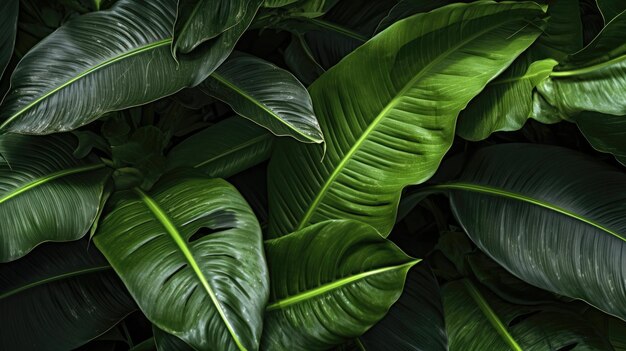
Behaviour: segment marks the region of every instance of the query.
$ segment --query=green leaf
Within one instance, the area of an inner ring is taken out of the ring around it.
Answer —
[[[285,49],[284,58],[286,64],[292,73],[307,86],[309,85],[325,72],[321,65],[317,62],[310,49],[303,35],[294,34],[288,47]]]
[[[206,45],[196,53],[179,57],[176,63],[170,52],[176,8],[176,0],[135,1],[131,0],[119,0],[111,10],[90,13],[72,19],[42,41],[24,56],[13,73],[11,81],[12,88],[4,101],[4,108],[0,111],[1,129],[5,131],[33,134],[44,134],[75,129],[100,117],[105,113],[147,103],[174,93],[186,87],[199,84],[227,57],[240,36],[247,27],[255,13],[259,0],[250,2],[245,19]]]
[[[532,285],[563,295],[583,300],[615,316],[626,318],[626,273],[623,269],[626,259],[620,252],[626,248],[626,218],[623,214],[626,209],[626,175],[618,170],[573,151],[557,147],[527,144],[504,144],[481,150],[474,155],[458,181],[433,187],[437,189],[449,191],[451,206],[459,222],[478,247],[513,274]]]
[[[248,1],[242,0],[178,0],[177,12],[172,45],[172,52],[189,53],[203,43],[217,36],[236,25],[246,18],[246,11],[256,11],[256,8],[247,6]]]
[[[508,351],[578,350],[612,350],[606,339],[600,336],[585,320],[573,313],[560,309],[549,309],[536,306],[511,305],[482,290],[466,279],[449,283],[442,288],[447,332],[450,343],[450,351],[477,351],[481,350]]]
[[[36,246],[46,241],[68,241],[78,239],[88,232],[97,215],[104,187],[110,173],[97,158],[77,159],[72,155],[77,145],[75,138],[68,135],[57,135],[46,137],[36,137],[7,134],[0,136],[0,154],[5,159],[0,161],[0,262],[4,262],[14,260],[26,254]]]
[[[401,191],[407,185],[421,183],[432,176],[451,144],[458,112],[540,35],[539,27],[544,13],[538,5],[530,3],[479,3],[453,5],[403,20],[373,38],[320,77],[309,89],[326,142],[326,153],[321,146],[294,143],[287,140],[279,140],[270,164],[270,235],[276,237],[327,219],[340,218],[358,219],[373,226],[385,237],[393,226]]]
[[[173,148],[167,156],[167,170],[182,167],[190,167],[198,169],[211,177],[218,178],[227,178],[264,161],[268,159],[272,150],[273,136],[263,128],[243,118],[235,116],[224,120],[191,136]]]
[[[494,132],[501,131],[513,131],[521,129],[533,112],[533,91],[535,87],[548,77],[558,62],[552,59],[545,59],[528,64],[525,60],[518,60],[511,67],[495,80],[490,83],[481,94],[474,99],[462,113],[457,126],[457,134],[464,139],[472,141],[479,141],[485,139]]]
[[[167,333],[163,331],[155,326],[153,326],[154,342],[156,346],[157,351],[194,351],[195,349],[186,344],[186,343],[177,337],[173,335]]]
[[[0,78],[2,77],[3,73],[11,58],[14,49],[18,15],[19,4],[19,0],[8,0],[0,2],[0,32],[2,35],[0,38]]]
[[[583,112],[569,119],[576,123],[582,133],[592,146],[599,151],[613,154],[618,162],[626,166],[626,116],[616,116],[592,112]]]
[[[410,350],[447,351],[448,347],[443,310],[439,286],[436,279],[428,265],[421,265],[411,269],[407,276],[404,290],[398,301],[393,305],[386,316],[358,339],[366,350]]]
[[[237,54],[232,56],[213,73],[200,87],[206,93],[229,104],[236,113],[272,131],[275,135],[282,136],[288,135],[300,141],[318,143],[323,142],[323,136],[313,110],[311,99],[305,87],[289,72],[261,59],[246,54]]]
[[[137,189],[126,192],[101,223],[94,241],[120,276],[147,318],[160,329],[181,339],[196,349],[245,350],[256,350],[260,339],[263,311],[268,295],[268,285],[259,225],[252,211],[236,190],[223,180],[206,178],[200,175],[177,172],[169,175],[156,184],[149,194]]]
[[[566,119],[577,114],[582,111],[592,111],[615,115],[626,115],[626,43],[622,34],[626,31],[626,12],[613,19],[591,43],[583,50],[573,55],[564,63],[556,67],[550,77],[538,86],[538,90],[548,103],[557,109],[560,117]]]
[[[264,7],[271,8],[281,7],[297,2],[301,1],[299,0],[265,0],[263,4]]]
[[[370,226],[356,221],[336,220],[317,224],[283,237],[266,241],[265,247],[270,275],[270,301],[266,309],[262,349],[273,350],[325,350],[362,334],[382,317],[401,294],[407,272],[418,261],[407,256],[391,242],[384,239]]]
[[[67,243],[49,243],[35,249],[30,255],[10,263],[0,264],[0,308],[2,315],[0,322],[0,348],[4,350],[57,350],[61,351],[73,349],[102,334],[134,310],[136,306],[111,268],[94,247],[88,250],[88,241],[82,240],[77,242]]]
[[[596,0],[599,9],[603,17],[605,24],[607,24],[616,17],[620,14],[626,10],[626,2],[619,0]]]

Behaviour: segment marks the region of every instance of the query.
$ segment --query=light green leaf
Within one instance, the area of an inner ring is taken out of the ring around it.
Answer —
[[[0,163],[0,262],[4,262],[14,260],[26,254],[36,246],[46,241],[69,241],[78,239],[88,232],[97,215],[104,187],[110,173],[97,158],[77,159],[72,155],[77,143],[73,136],[65,135],[57,135],[46,137],[36,137],[7,134],[0,136],[0,153],[4,158]]]
[[[321,146],[294,143],[288,140],[280,140],[269,166],[270,222],[269,235],[276,237],[328,219],[345,218],[360,220],[373,226],[384,236],[389,233],[394,223],[401,190],[409,184],[419,184],[432,176],[453,141],[457,113],[539,36],[544,11],[535,3],[508,3],[478,2],[470,4],[456,4],[405,19],[388,28],[352,53],[318,79],[309,89],[326,142],[326,153]]]
[[[579,316],[562,309],[534,306],[512,305],[501,300],[496,296],[481,289],[467,279],[450,282],[442,288],[447,331],[450,342],[450,351],[480,351],[484,350],[503,351],[538,351],[553,350],[608,351],[613,349],[607,340],[598,334],[596,330]]]
[[[5,0],[0,3],[0,33],[2,33],[0,39],[0,78],[2,77],[3,73],[11,58],[14,49],[18,15],[19,4],[19,0]]]
[[[196,168],[213,178],[227,178],[264,161],[268,159],[270,155],[274,138],[268,131],[241,117],[235,116],[226,119],[187,138],[172,149],[167,156],[167,170],[182,167],[189,167]]]
[[[268,295],[268,285],[260,229],[252,211],[234,187],[220,179],[207,179],[201,175],[177,172],[169,175],[155,185],[149,194],[136,190],[127,192],[115,205],[101,223],[94,240],[125,284],[147,318],[160,329],[181,339],[198,350],[216,349],[225,350],[254,350],[258,348],[262,325],[263,311]]]
[[[469,162],[458,181],[432,187],[436,189],[449,191],[452,209],[459,222],[478,247],[509,271],[526,282],[555,293],[583,300],[615,316],[626,319],[626,257],[622,253],[626,247],[626,176],[622,171],[598,162],[582,154],[559,147],[527,144],[505,144],[479,150]]]
[[[77,242],[67,243],[49,243],[37,248],[29,255],[11,263],[0,264],[0,309],[2,313],[0,320],[0,350],[38,351],[42,350],[61,351],[73,349],[104,333],[137,308],[131,298],[109,265],[94,247],[89,248],[86,239]]]
[[[362,334],[382,317],[401,294],[407,272],[418,261],[407,256],[391,242],[383,238],[370,226],[355,221],[335,220],[317,224],[278,239],[266,241],[265,246],[270,274],[270,300],[266,310],[262,349],[271,350],[325,350]]]
[[[248,6],[248,2],[257,4],[259,0],[248,1],[244,0],[178,0],[177,12],[174,30],[172,46],[172,52],[189,53],[203,43],[221,34],[227,30],[235,26],[247,17],[246,11],[256,11],[257,7]]]
[[[23,57],[12,75],[11,88],[0,111],[0,130],[31,134],[45,134],[75,129],[96,119],[108,112],[147,103],[174,93],[186,87],[199,84],[226,58],[256,12],[256,6],[260,0],[250,2],[246,18],[192,55],[181,56],[176,63],[170,52],[177,0],[134,1],[130,0],[120,0],[109,10],[90,13],[72,19],[43,40]]]
[[[557,66],[549,78],[538,86],[538,90],[548,103],[557,109],[561,117],[567,119],[583,111],[592,111],[615,115],[626,115],[626,45],[623,34],[626,30],[626,12],[613,19],[591,43],[583,50],[570,57],[564,64]]]
[[[377,350],[428,351],[448,351],[448,345],[442,303],[439,286],[433,273],[427,265],[422,264],[411,269],[407,276],[404,290],[398,301],[393,305],[385,317],[358,339],[366,350],[373,351]]]
[[[246,54],[235,54],[217,69],[200,87],[206,93],[229,104],[238,114],[266,128],[278,136],[290,136],[300,141],[318,143],[323,142],[323,136],[313,110],[311,99],[305,87],[289,72],[261,59]]]

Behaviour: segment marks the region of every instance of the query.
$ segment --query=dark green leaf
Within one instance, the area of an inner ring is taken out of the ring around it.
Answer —
[[[0,34],[1,32],[0,41],[0,78],[2,77],[3,73],[11,58],[14,49],[17,26],[18,11],[19,5],[19,0],[7,0],[0,2]]]
[[[265,246],[270,274],[270,301],[266,310],[262,350],[325,350],[362,334],[382,317],[401,294],[407,272],[418,261],[407,256],[391,242],[383,238],[370,226],[354,221],[337,220],[320,223],[283,237],[267,241]]]
[[[626,10],[626,3],[622,0],[596,0],[598,6],[601,12],[606,25],[617,16]]]
[[[312,52],[303,36],[304,35],[294,34],[289,45],[285,51],[284,58],[286,64],[294,75],[307,86],[317,79],[325,71],[313,56]]]
[[[134,310],[136,306],[111,268],[94,247],[89,248],[86,239],[71,243],[50,243],[35,249],[30,255],[10,263],[0,264],[0,309],[2,313],[0,320],[0,349],[25,351],[56,350],[63,351],[75,348],[102,334]]]
[[[136,189],[123,195],[101,223],[94,241],[120,276],[148,319],[159,328],[178,337],[197,349],[244,350],[256,350],[260,339],[263,311],[268,295],[268,285],[259,225],[252,211],[236,190],[222,179],[205,179],[202,175],[179,173],[171,174],[157,184],[149,194]]]
[[[476,2],[472,4],[458,4],[408,18],[387,29],[362,46],[320,77],[309,89],[317,116],[326,139],[326,150],[318,145],[297,144],[288,140],[279,140],[270,164],[270,235],[276,237],[327,219],[347,218],[365,221],[386,236],[393,226],[401,191],[407,185],[421,183],[432,176],[452,142],[457,115],[462,108],[539,36],[544,13],[537,4]]]
[[[155,326],[153,327],[154,339],[153,343],[155,344],[158,351],[195,351],[195,349],[186,344],[186,343],[174,335],[168,334]]]
[[[290,136],[300,141],[318,143],[323,142],[323,136],[313,110],[311,99],[305,87],[289,72],[259,58],[243,54],[237,54],[232,56],[213,73],[200,87],[208,94],[229,104],[235,112],[266,128],[278,136]]]
[[[77,159],[73,156],[76,145],[75,139],[68,135],[57,135],[46,137],[35,137],[10,134],[0,135],[0,153],[4,158],[0,163],[0,262],[11,261],[24,255],[38,245],[46,241],[65,241],[76,240],[88,232],[98,212],[105,183],[110,173],[97,158]]]

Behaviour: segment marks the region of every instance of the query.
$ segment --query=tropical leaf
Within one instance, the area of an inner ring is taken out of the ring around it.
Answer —
[[[68,135],[58,135],[46,137],[36,137],[7,134],[0,136],[0,153],[5,160],[0,160],[0,262],[4,262],[14,260],[26,254],[36,246],[46,241],[68,241],[78,239],[88,232],[100,208],[100,199],[110,172],[97,158],[77,159],[72,155],[76,145],[75,139]]]
[[[381,237],[372,227],[356,221],[334,220],[317,224],[283,237],[266,241],[265,246],[270,274],[270,301],[267,305],[262,343],[262,349],[273,350],[325,350],[362,334],[382,317],[401,294],[407,272],[418,261],[407,256],[391,242]]]
[[[538,90],[548,103],[556,108],[561,117],[566,119],[577,114],[582,111],[592,111],[615,115],[626,115],[626,42],[624,42],[623,34],[626,30],[626,12],[613,19],[591,43],[583,50],[573,55],[564,63],[556,67],[550,77],[538,86]]]
[[[270,235],[276,237],[327,219],[340,218],[357,219],[373,226],[385,237],[393,226],[401,190],[407,185],[420,183],[431,177],[451,144],[458,113],[492,79],[504,70],[540,33],[541,18],[545,15],[538,5],[530,3],[505,3],[479,2],[449,6],[424,14],[419,14],[399,22],[373,38],[320,77],[309,89],[317,116],[325,136],[326,148],[280,140],[270,163]]]
[[[193,351],[196,350],[185,343],[185,342],[178,338],[161,330],[155,326],[153,326],[154,342],[156,346],[157,351]]]
[[[56,350],[60,351],[74,349],[103,333],[137,308],[131,298],[104,258],[93,247],[89,249],[86,239],[77,242],[67,243],[49,243],[35,249],[32,254],[11,263],[0,264],[0,308],[3,316],[0,320],[0,348],[4,350]]]
[[[429,1],[413,0],[400,0],[388,13],[379,23],[375,31],[377,33],[385,29],[398,21],[416,14],[421,13],[428,12],[447,5],[458,2],[470,2],[470,0],[433,0]]]
[[[223,64],[200,86],[203,91],[212,96],[229,104],[235,112],[266,128],[279,136],[289,135],[301,142],[323,143],[323,136],[314,113],[310,97],[305,87],[289,72],[261,59],[246,54],[237,54],[232,56]]]
[[[257,350],[261,332],[263,311],[268,295],[268,285],[259,225],[250,208],[233,187],[222,180],[208,179],[201,175],[176,172],[159,181],[149,194],[136,189],[123,195],[101,223],[94,241],[120,276],[145,315],[159,328],[181,339],[196,349]]]
[[[193,54],[179,57],[178,62],[171,56],[170,49],[176,9],[176,0],[137,1],[129,0],[119,0],[111,10],[94,12],[74,18],[43,40],[22,58],[11,78],[11,89],[4,101],[4,108],[0,110],[1,130],[32,134],[45,134],[74,129],[90,122],[108,112],[143,104],[174,93],[185,87],[198,85],[227,57],[240,36],[247,27],[256,12],[260,0],[250,1],[243,20]]]
[[[303,35],[294,34],[288,47],[285,49],[284,58],[286,64],[294,75],[307,86],[317,79],[325,71],[313,56],[311,50],[305,40]]]
[[[17,26],[18,11],[19,5],[19,0],[7,0],[0,3],[0,32],[2,35],[0,38],[0,78],[2,77],[3,73],[11,58],[14,49]]]
[[[607,24],[621,13],[626,10],[626,2],[619,0],[596,0],[598,6],[605,22]]]
[[[213,178],[227,178],[264,161],[269,158],[274,137],[263,128],[243,118],[236,116],[224,120],[187,138],[171,150],[167,158],[167,168],[172,169],[182,167],[189,167],[196,168]]]
[[[608,341],[581,317],[563,310],[544,310],[538,306],[529,306],[511,305],[484,291],[467,279],[449,283],[442,288],[447,332],[450,342],[450,351],[467,351],[490,350],[497,351],[524,350],[533,351],[556,350],[613,350]]]
[[[265,0],[263,4],[264,7],[272,8],[281,7],[300,1],[301,0]]]
[[[558,147],[527,144],[504,144],[481,150],[474,155],[458,181],[430,188],[449,191],[451,206],[459,222],[478,247],[513,274],[531,284],[558,294],[584,300],[604,311],[626,319],[626,273],[623,269],[626,259],[620,252],[626,247],[626,218],[623,214],[626,209],[626,176],[620,171],[573,151]]]
[[[386,316],[358,339],[365,350],[426,351],[447,351],[448,347],[442,303],[438,283],[430,268],[426,265],[420,265],[411,269],[407,276],[404,290],[398,301],[393,305]]]
[[[249,9],[247,5],[248,1],[242,0],[179,0],[178,4],[172,44],[172,52],[189,53],[203,43],[217,36],[236,25],[246,18],[246,13]],[[254,12],[256,9],[249,8]]]
[[[593,112],[583,112],[569,119],[575,122],[584,136],[595,149],[599,151],[613,154],[618,162],[626,166],[626,116],[617,116],[609,115]]]

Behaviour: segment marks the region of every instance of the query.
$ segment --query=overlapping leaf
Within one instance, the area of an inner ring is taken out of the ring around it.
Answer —
[[[393,225],[401,190],[408,184],[417,184],[431,177],[451,144],[458,113],[492,79],[504,70],[539,34],[544,13],[538,5],[530,3],[480,3],[452,5],[400,21],[363,45],[318,79],[309,89],[326,142],[326,148],[280,140],[270,164],[270,235],[276,237],[327,219],[340,218],[358,219],[371,225],[386,236]]]
[[[0,33],[2,33],[0,37],[0,78],[2,77],[5,69],[9,62],[13,52],[17,27],[18,10],[19,6],[19,0],[7,0],[0,3]]]
[[[513,274],[531,284],[556,293],[584,300],[610,314],[626,319],[626,256],[623,252],[626,247],[626,176],[620,171],[578,153],[563,148],[528,144],[506,144],[483,149],[474,156],[458,181],[434,187],[450,191],[451,204],[456,217],[477,246]]]
[[[255,15],[260,0],[250,1],[244,18],[236,25],[203,46],[201,50],[174,60],[170,52],[176,9],[176,0],[137,1],[121,0],[110,10],[91,13],[72,19],[42,41],[24,56],[13,73],[11,81],[12,88],[6,97],[0,112],[1,130],[5,131],[34,134],[44,134],[74,129],[96,119],[107,112],[143,104],[174,93],[182,88],[195,85],[204,80],[229,54],[238,39]]]
[[[262,325],[263,311],[268,295],[268,285],[260,229],[252,210],[233,187],[222,180],[206,178],[200,175],[175,172],[159,182],[148,195],[140,190],[128,192],[119,200],[101,223],[94,241],[120,276],[145,315],[160,329],[181,339],[198,350],[214,349],[227,350],[254,350],[258,348]]]
[[[262,348],[269,350],[325,350],[362,334],[385,315],[390,306],[399,298],[407,272],[418,260],[411,259],[392,243],[383,238],[370,226],[354,221],[337,220],[320,223],[283,237],[267,241],[265,246],[270,274],[270,299],[266,313]]]
[[[271,131],[278,136],[290,136],[300,141],[318,143],[323,142],[323,136],[313,110],[311,99],[305,87],[289,72],[261,59],[246,54],[234,54],[223,64],[200,86],[203,91],[227,103],[240,115],[249,119]]]
[[[4,350],[18,350],[22,351],[57,350],[62,351],[76,348],[103,333],[134,310],[136,306],[111,268],[94,247],[88,249],[88,241],[82,240],[77,242],[46,244],[34,250],[32,254],[13,262],[0,265],[0,308],[2,315],[0,322],[0,348]]]
[[[36,137],[7,134],[0,136],[0,153],[4,158],[0,163],[0,262],[11,261],[24,255],[37,245],[46,241],[65,241],[76,240],[88,232],[98,212],[105,183],[110,173],[97,158],[76,159],[73,155],[76,143],[71,135],[59,135],[44,137]]]
[[[266,160],[269,158],[274,138],[268,131],[241,117],[236,116],[224,120],[200,132],[189,137],[172,149],[168,155],[167,168],[172,169],[179,167],[186,167],[197,168],[211,177],[220,178],[227,178]]]

